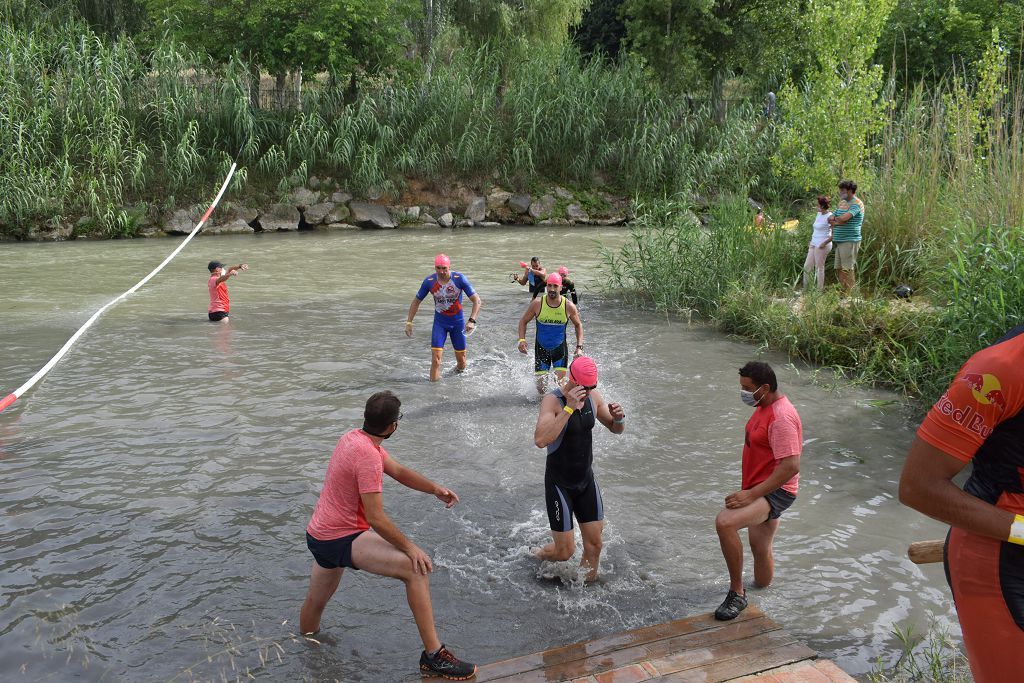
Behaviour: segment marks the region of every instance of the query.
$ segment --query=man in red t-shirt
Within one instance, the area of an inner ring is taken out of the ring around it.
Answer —
[[[396,431],[401,418],[399,398],[388,390],[371,395],[365,406],[363,428],[347,431],[340,439],[331,457],[322,490],[306,530],[307,545],[314,557],[309,590],[300,614],[300,631],[309,637],[318,631],[323,610],[339,585],[345,567],[399,579],[406,584],[407,599],[424,646],[419,662],[422,671],[453,680],[464,680],[475,675],[476,665],[458,660],[440,641],[434,623],[428,575],[432,570],[431,558],[403,534],[384,512],[382,500],[383,473],[414,490],[432,494],[450,508],[459,501],[457,494],[393,460],[383,448],[381,443]]]
[[[798,488],[800,456],[802,449],[802,425],[796,410],[786,396],[779,393],[776,375],[766,362],[749,362],[739,370],[742,402],[756,409],[746,425],[742,462],[742,488],[726,497],[725,508],[716,516],[716,528],[730,577],[730,588],[724,601],[715,612],[715,619],[728,620],[735,618],[747,605],[743,579],[744,551],[738,530],[746,528],[754,562],[754,578],[756,587],[767,587],[774,575],[773,540],[778,528],[781,514],[795,501]]]
[[[945,549],[946,572],[962,629],[969,663],[976,683],[1018,680],[1024,667],[1024,324],[970,357],[922,422],[908,454],[898,487],[902,503],[951,526]],[[972,471],[962,490],[951,480],[970,463]]]
[[[248,265],[243,263],[227,269],[220,261],[211,261],[208,265],[210,276],[208,280],[208,289],[210,297],[210,303],[208,309],[208,319],[213,322],[228,321],[230,305],[226,282],[229,278],[239,272],[248,270]]]

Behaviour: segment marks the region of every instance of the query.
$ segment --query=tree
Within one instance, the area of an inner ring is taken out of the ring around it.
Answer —
[[[779,82],[791,73],[790,65],[801,61],[801,2],[797,0],[625,0],[621,8],[627,31],[627,42],[631,51],[640,55],[663,82],[682,90],[709,90],[719,121],[725,113],[722,106],[727,75],[731,72],[745,73],[759,84]]]
[[[626,34],[626,29],[621,17],[621,10],[624,0],[593,0],[589,8],[583,15],[579,25],[571,31],[571,38],[584,54],[591,54],[599,52],[612,60],[617,57]]]
[[[534,47],[556,47],[567,39],[569,28],[579,23],[584,9],[590,4],[590,0],[451,0],[450,21],[479,43],[489,42],[502,45],[512,41],[528,44]]]
[[[242,57],[256,72],[261,68],[279,76],[279,82],[287,71],[297,69],[315,72],[327,69],[342,73],[353,73],[358,69],[374,72],[392,65],[401,57],[403,45],[409,38],[404,22],[417,8],[416,0],[221,0],[215,3],[204,0],[145,0],[153,16],[168,16],[172,32],[191,46],[204,49],[216,60],[225,62],[235,55]]]
[[[876,59],[882,64],[894,66],[896,75],[900,82],[909,85],[923,79],[933,81],[946,76],[952,69],[973,68],[980,61],[988,46],[992,28],[998,29],[1008,50],[1008,60],[1012,65],[1020,59],[1022,34],[1024,30],[1024,4],[1018,0],[900,0],[891,14],[880,39]]]
[[[867,161],[872,151],[868,143],[883,127],[888,105],[882,100],[883,68],[872,61],[881,31],[896,0],[818,0],[809,4],[808,30],[815,38],[814,62],[801,83],[789,82],[780,90],[779,103],[783,118],[779,136],[780,145],[772,161],[781,174],[807,190],[824,190],[830,188],[842,177],[856,177],[860,185],[867,186],[870,180]]]

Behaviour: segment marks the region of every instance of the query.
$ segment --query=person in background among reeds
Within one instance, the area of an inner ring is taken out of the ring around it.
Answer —
[[[843,180],[838,184],[840,200],[829,222],[833,226],[832,241],[835,245],[835,255],[834,262],[838,278],[845,293],[849,293],[855,286],[855,267],[862,236],[861,230],[864,218],[864,205],[860,198],[856,196],[857,184],[850,180]]]
[[[817,199],[818,209],[813,225],[812,234],[803,268],[803,287],[805,291],[808,287],[810,279],[813,275],[819,290],[824,288],[825,274],[825,263],[827,256],[832,249],[832,227],[829,221],[833,214],[829,211],[830,205],[830,198],[825,195],[819,195]]]

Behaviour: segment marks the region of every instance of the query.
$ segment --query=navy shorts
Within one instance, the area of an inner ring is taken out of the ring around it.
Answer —
[[[359,569],[352,562],[352,542],[365,531],[361,531],[356,533],[333,540],[321,541],[306,533],[307,546],[314,557],[317,564],[326,569],[343,568]]]
[[[552,531],[563,532],[574,530],[573,517],[581,524],[604,520],[603,502],[600,489],[592,475],[581,487],[567,487],[556,484],[550,477],[545,477],[545,495],[550,527]]]
[[[770,507],[769,520],[776,519],[795,502],[797,496],[781,488],[780,488],[764,496]]]

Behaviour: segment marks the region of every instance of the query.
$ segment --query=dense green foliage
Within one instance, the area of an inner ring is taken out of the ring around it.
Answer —
[[[990,135],[973,140],[970,153],[963,152],[962,135],[951,135],[950,117],[959,121],[965,107],[956,92],[978,95],[979,88],[953,84],[932,93],[919,88],[887,116],[881,145],[868,170],[874,179],[869,191],[859,193],[868,208],[858,267],[861,299],[840,300],[836,291],[807,292],[798,301],[791,296],[798,283],[812,218],[809,208],[797,232],[755,230],[743,198],[722,201],[712,213],[708,227],[698,224],[687,212],[688,202],[671,199],[655,203],[631,232],[631,239],[621,251],[605,254],[614,285],[670,311],[695,311],[718,320],[723,328],[868,381],[880,382],[928,397],[937,396],[966,357],[1024,321],[1024,197],[1012,188],[1024,188],[1024,84],[1015,82],[1002,93],[987,117]],[[890,294],[896,285],[908,283],[919,293],[915,304],[896,300]]]

